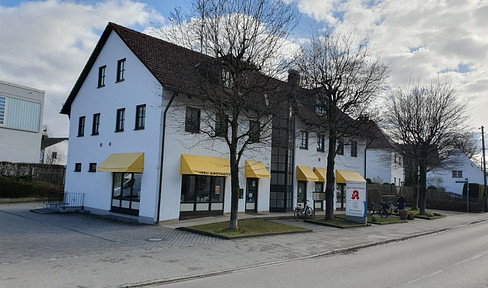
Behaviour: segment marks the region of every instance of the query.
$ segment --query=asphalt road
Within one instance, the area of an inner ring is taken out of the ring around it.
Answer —
[[[483,222],[436,234],[416,238],[405,241],[376,246],[350,253],[290,262],[283,264],[238,271],[233,273],[163,285],[157,287],[223,287],[230,286],[234,288],[243,287],[390,287],[488,287],[488,222]]]

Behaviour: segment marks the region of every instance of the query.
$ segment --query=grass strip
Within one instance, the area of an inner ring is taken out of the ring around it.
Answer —
[[[420,213],[420,210],[416,209],[418,210],[410,210],[409,212],[413,214],[415,218],[418,218],[428,220],[433,220],[443,218],[447,216],[445,214],[437,213],[429,211],[426,211],[426,215],[422,215],[418,213]]]
[[[312,230],[296,226],[288,225],[258,218],[251,219],[246,219],[238,220],[238,230],[229,229],[229,222],[227,221],[193,226],[177,228],[180,230],[188,231],[205,235],[227,239],[231,239],[249,237],[283,234],[306,232],[312,232]]]

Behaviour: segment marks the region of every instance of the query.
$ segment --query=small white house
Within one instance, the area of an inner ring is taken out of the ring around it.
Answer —
[[[456,181],[464,181],[466,177],[470,183],[484,184],[483,171],[470,159],[460,150],[456,149],[454,153],[445,161],[446,164],[442,167],[435,168],[427,173],[427,184],[428,186],[432,185],[443,189],[448,192],[462,195],[464,183],[456,183]]]
[[[372,138],[367,145],[366,152],[366,178],[370,178],[372,182],[379,183],[385,183],[394,184],[400,187],[404,181],[404,169],[403,158],[400,152],[395,147],[395,145],[391,139],[381,131],[381,130],[375,123],[371,123],[370,132]]]
[[[39,152],[41,148],[41,139],[42,131],[41,126],[43,114],[44,96],[44,91],[11,83],[0,81],[0,161],[34,163],[39,163]]]
[[[68,145],[68,138],[46,138],[42,139],[41,148],[41,163],[50,164],[63,165],[67,165]]]

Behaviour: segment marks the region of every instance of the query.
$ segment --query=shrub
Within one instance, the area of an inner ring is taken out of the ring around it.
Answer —
[[[36,197],[40,197],[47,196],[53,194],[58,194],[63,192],[63,187],[61,186],[49,183],[32,181],[32,178],[18,177],[8,177],[0,176],[0,198],[15,198]]]

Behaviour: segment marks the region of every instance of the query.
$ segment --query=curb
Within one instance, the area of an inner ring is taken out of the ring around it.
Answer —
[[[337,249],[320,253],[288,260],[276,261],[257,264],[244,266],[239,268],[220,270],[222,271],[211,272],[171,278],[159,280],[155,280],[131,284],[127,284],[116,286],[120,288],[134,288],[151,286],[156,285],[163,285],[197,279],[229,274],[241,271],[244,271],[261,267],[269,267],[299,261],[317,258],[331,255],[351,253],[361,249],[397,242],[405,241],[406,240],[453,230],[472,225],[486,222],[486,220],[479,220],[467,223],[448,228],[444,228],[420,233],[415,234],[398,238],[389,239],[372,243],[363,244],[344,248]]]

